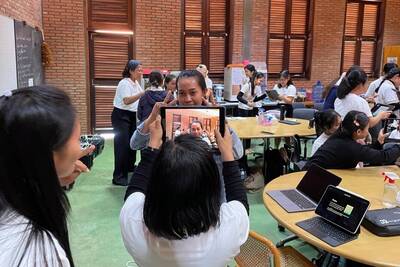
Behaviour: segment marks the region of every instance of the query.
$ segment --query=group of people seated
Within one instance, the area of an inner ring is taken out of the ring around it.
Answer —
[[[127,79],[117,92],[115,102],[117,107],[113,113],[114,123],[120,126],[115,138],[130,138],[122,141],[117,139],[116,144],[129,146],[117,149],[141,150],[141,159],[129,182],[120,216],[121,233],[126,249],[140,266],[226,266],[239,251],[249,232],[249,206],[246,193],[240,173],[238,161],[243,155],[243,145],[234,130],[227,125],[223,137],[218,130],[208,134],[200,121],[192,121],[189,130],[170,140],[164,140],[159,108],[166,105],[193,106],[209,105],[207,98],[210,93],[204,74],[196,70],[184,70],[176,77],[171,76],[162,85],[162,76],[158,73],[150,73],[150,89],[132,96],[124,96],[131,86],[137,87],[135,78],[140,67],[138,62],[128,62],[125,74]],[[10,91],[0,97],[0,260],[3,266],[75,266],[68,238],[67,218],[70,208],[68,199],[61,186],[72,182],[82,172],[87,170],[78,159],[93,150],[93,146],[82,151],[79,142],[80,130],[78,117],[69,97],[64,91],[49,86],[37,86]],[[305,169],[313,163],[325,168],[354,168],[363,164],[392,164],[400,155],[400,147],[396,144],[382,149],[385,135],[382,131],[374,144],[365,144],[369,128],[388,118],[392,113],[384,112],[372,116],[366,100],[358,95],[364,93],[367,79],[365,72],[360,67],[352,67],[337,86],[337,98],[334,102],[335,110],[328,110],[316,115],[316,124],[322,133],[314,144],[313,154],[306,164]],[[266,96],[257,88],[265,77],[255,70],[254,66],[248,65],[245,70],[249,80],[238,97],[245,115],[251,116],[252,110]],[[295,89],[288,72],[283,71],[276,89],[279,93],[279,100],[289,105],[295,97]],[[131,105],[138,101],[134,114],[138,116],[138,126],[130,129],[132,135],[120,133],[125,129],[121,121],[129,115],[120,108]],[[124,163],[116,163],[115,179],[119,179],[128,172]],[[395,85],[400,79],[393,69],[383,80],[393,79]],[[123,157],[129,157],[125,152],[119,152]]]

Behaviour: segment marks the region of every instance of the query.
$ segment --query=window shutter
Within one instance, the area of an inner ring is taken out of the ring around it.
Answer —
[[[122,78],[121,74],[125,66],[128,59],[129,49],[129,37],[125,36],[101,35],[92,35],[93,41],[93,47],[94,79],[120,79]]]
[[[185,0],[185,31],[202,31],[202,1],[194,0]]]
[[[224,37],[210,37],[209,40],[209,72],[215,75],[223,75],[224,73],[225,61],[225,45],[226,41]]]
[[[354,41],[345,41],[344,44],[343,56],[342,61],[343,61],[342,66],[342,71],[346,71],[355,63],[356,49],[356,42]]]
[[[111,127],[111,115],[113,108],[113,101],[115,94],[116,86],[98,86],[94,85],[95,97],[95,104],[96,124],[96,128],[107,128]]]
[[[212,32],[221,32],[225,33],[226,31],[226,0],[209,0],[209,31]]]
[[[375,46],[375,42],[373,41],[363,41],[361,45],[360,65],[368,75],[372,75],[374,71],[374,67],[375,61],[374,62]]]
[[[270,13],[269,26],[269,33],[272,34],[284,34],[285,32],[286,7],[286,0],[271,0],[270,3],[270,10],[269,15]]]
[[[273,73],[278,73],[283,69],[284,45],[284,39],[269,39],[268,59],[268,63],[267,68],[268,68],[268,72]]]
[[[289,72],[293,74],[296,73],[303,73],[304,71],[304,60],[305,44],[305,40],[298,39],[298,40],[294,39],[291,39],[290,42],[289,66]]]
[[[307,17],[307,13],[308,1],[306,0],[292,0],[291,11],[291,28],[290,33],[293,34],[298,34],[302,35],[306,34]]]
[[[372,4],[365,4],[364,7],[363,23],[362,34],[363,37],[375,37],[376,35],[377,24],[378,12],[378,5]]]
[[[345,28],[345,35],[348,36],[357,36],[357,31],[359,12],[359,3],[347,3],[346,13]]]
[[[200,63],[202,63],[202,37],[190,36],[186,36],[185,39],[185,69],[193,69]]]
[[[106,29],[131,30],[132,26],[131,18],[130,14],[132,14],[132,5],[130,0],[89,0],[89,27],[93,29]]]

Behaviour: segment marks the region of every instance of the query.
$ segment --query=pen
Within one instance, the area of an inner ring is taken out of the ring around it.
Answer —
[[[267,131],[262,131],[260,132],[268,134],[273,135],[274,133]]]

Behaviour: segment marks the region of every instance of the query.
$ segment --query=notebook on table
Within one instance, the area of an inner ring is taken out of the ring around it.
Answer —
[[[339,187],[328,186],[315,211],[318,216],[296,223],[296,225],[328,244],[334,247],[344,244],[357,238],[358,236],[360,225],[370,205],[369,201],[362,197],[352,192],[343,189]]]
[[[295,189],[277,190],[272,190],[265,192],[283,208],[288,212],[294,212],[314,210],[329,184],[336,186],[341,182],[341,178],[313,163]]]

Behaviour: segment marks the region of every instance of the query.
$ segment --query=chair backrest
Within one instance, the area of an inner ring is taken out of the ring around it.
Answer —
[[[308,120],[310,120],[314,118],[314,115],[317,110],[316,109],[306,108],[298,108],[293,110],[293,118],[303,119]]]
[[[240,253],[234,258],[239,267],[265,267],[274,266],[279,267],[281,266],[280,262],[281,254],[274,244],[269,240],[253,231],[250,231],[247,241],[240,247]],[[273,265],[271,261],[271,260],[273,260]]]
[[[293,109],[301,108],[305,108],[305,103],[303,102],[293,102],[292,105]]]
[[[324,103],[314,103],[314,109],[318,110],[319,111],[323,111],[324,105]]]

